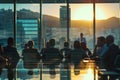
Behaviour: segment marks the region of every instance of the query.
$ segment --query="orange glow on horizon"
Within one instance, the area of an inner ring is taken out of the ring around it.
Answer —
[[[83,6],[78,9],[76,9],[76,10],[72,16],[73,16],[72,19],[75,20],[89,20],[89,21],[93,20],[93,6],[91,5],[86,5],[88,6]],[[96,20],[101,20],[106,19],[105,14],[104,16],[104,12],[100,7],[96,7]]]

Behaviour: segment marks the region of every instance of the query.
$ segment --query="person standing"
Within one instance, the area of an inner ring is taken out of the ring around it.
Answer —
[[[82,42],[86,43],[86,38],[85,38],[83,33],[80,33],[80,38],[79,36],[78,40],[80,43],[81,45]]]
[[[13,80],[14,76],[15,78],[14,73],[15,69],[20,58],[19,54],[18,54],[17,50],[14,46],[14,39],[11,37],[9,37],[7,41],[7,45],[8,44],[5,48],[4,46],[4,56],[7,57],[10,63],[10,64],[6,66],[8,74],[7,73],[8,80]]]

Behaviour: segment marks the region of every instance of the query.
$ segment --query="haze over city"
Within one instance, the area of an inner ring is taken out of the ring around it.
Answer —
[[[70,4],[71,12],[71,20],[92,20],[93,18],[93,4],[89,4],[91,3],[87,4]],[[102,4],[98,3],[100,4],[96,4],[96,19],[99,20],[107,19],[111,17],[119,17],[120,14],[119,13],[120,4],[118,3],[108,3],[110,4],[106,3]],[[60,6],[66,6],[66,4],[53,4],[55,5],[51,4],[43,4],[42,7],[42,14],[49,15],[57,17],[59,17],[59,12]],[[28,9],[35,12],[40,12],[39,4],[17,4],[17,10],[24,9],[22,8]],[[2,8],[7,9],[12,9],[13,11],[13,4],[1,4],[0,9]]]

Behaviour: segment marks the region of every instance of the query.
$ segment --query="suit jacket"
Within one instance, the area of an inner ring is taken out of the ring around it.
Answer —
[[[47,48],[44,52],[45,59],[43,60],[44,64],[55,65],[55,64],[59,64],[60,58],[60,53],[58,49],[53,47],[49,47],[51,48]]]
[[[6,46],[5,48],[4,46],[4,55],[9,58],[9,60],[11,64],[10,66],[13,68],[15,68],[20,58],[19,54],[18,53],[16,48],[10,46]]]
[[[71,51],[71,59],[72,63],[77,64],[79,64],[86,55],[84,50],[82,49],[75,49]]]
[[[114,69],[115,67],[114,62],[116,57],[120,52],[120,50],[118,46],[114,44],[113,43],[110,47],[109,45],[109,48],[105,54],[103,56],[103,63],[105,68],[110,69]]]
[[[22,52],[23,60],[24,68],[33,69],[33,68],[37,68],[38,66],[38,64],[40,60],[40,56],[37,49],[31,48],[33,49],[24,49]]]

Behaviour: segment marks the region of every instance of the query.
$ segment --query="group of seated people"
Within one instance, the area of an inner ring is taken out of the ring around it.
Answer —
[[[114,65],[115,58],[119,55],[120,55],[120,50],[118,46],[114,44],[114,37],[112,35],[108,35],[106,38],[103,36],[98,37],[97,39],[97,43],[94,49],[93,53],[91,53],[91,52],[87,46],[87,44],[83,42],[81,44],[80,42],[76,40],[73,45],[74,47],[74,49],[69,48],[69,44],[68,42],[64,42],[64,48],[59,50],[58,48],[55,48],[55,39],[50,39],[49,42],[46,43],[46,48],[43,48],[39,53],[37,49],[34,48],[34,42],[32,40],[28,41],[28,42],[25,46],[22,52],[24,68],[25,68],[29,69],[28,74],[32,75],[33,73],[33,69],[38,67],[40,62],[40,60],[42,60],[44,65],[47,65],[45,66],[49,67],[50,71],[49,73],[53,76],[51,77],[55,77],[53,75],[57,74],[56,73],[55,70],[55,66],[60,64],[62,62],[66,65],[63,67],[68,69],[70,67],[69,64],[70,63],[74,64],[74,71],[75,75],[78,75],[80,72],[80,63],[83,59],[87,57],[93,59],[98,60],[95,58],[99,58],[100,60],[100,64],[99,62],[98,66],[103,67],[107,69],[111,69],[115,68],[116,65]],[[18,60],[19,62],[20,57],[17,51],[13,46],[14,41],[13,38],[8,38],[8,46],[7,46],[3,48],[1,46],[0,55],[0,61],[6,62],[7,60],[7,67],[5,64],[5,66],[8,70],[8,78],[9,80],[13,80],[13,69],[16,68],[17,64]],[[2,66],[0,66],[0,73],[2,69]]]
[[[93,56],[98,57],[100,61],[100,63],[98,64],[100,68],[105,68],[111,70],[115,68],[116,66],[120,66],[118,65],[116,65],[115,62],[117,56],[120,55],[120,47],[119,49],[118,44],[117,46],[114,42],[114,37],[112,35],[108,35],[106,38],[103,36],[98,37],[97,39],[97,43],[94,49],[94,51]]]

